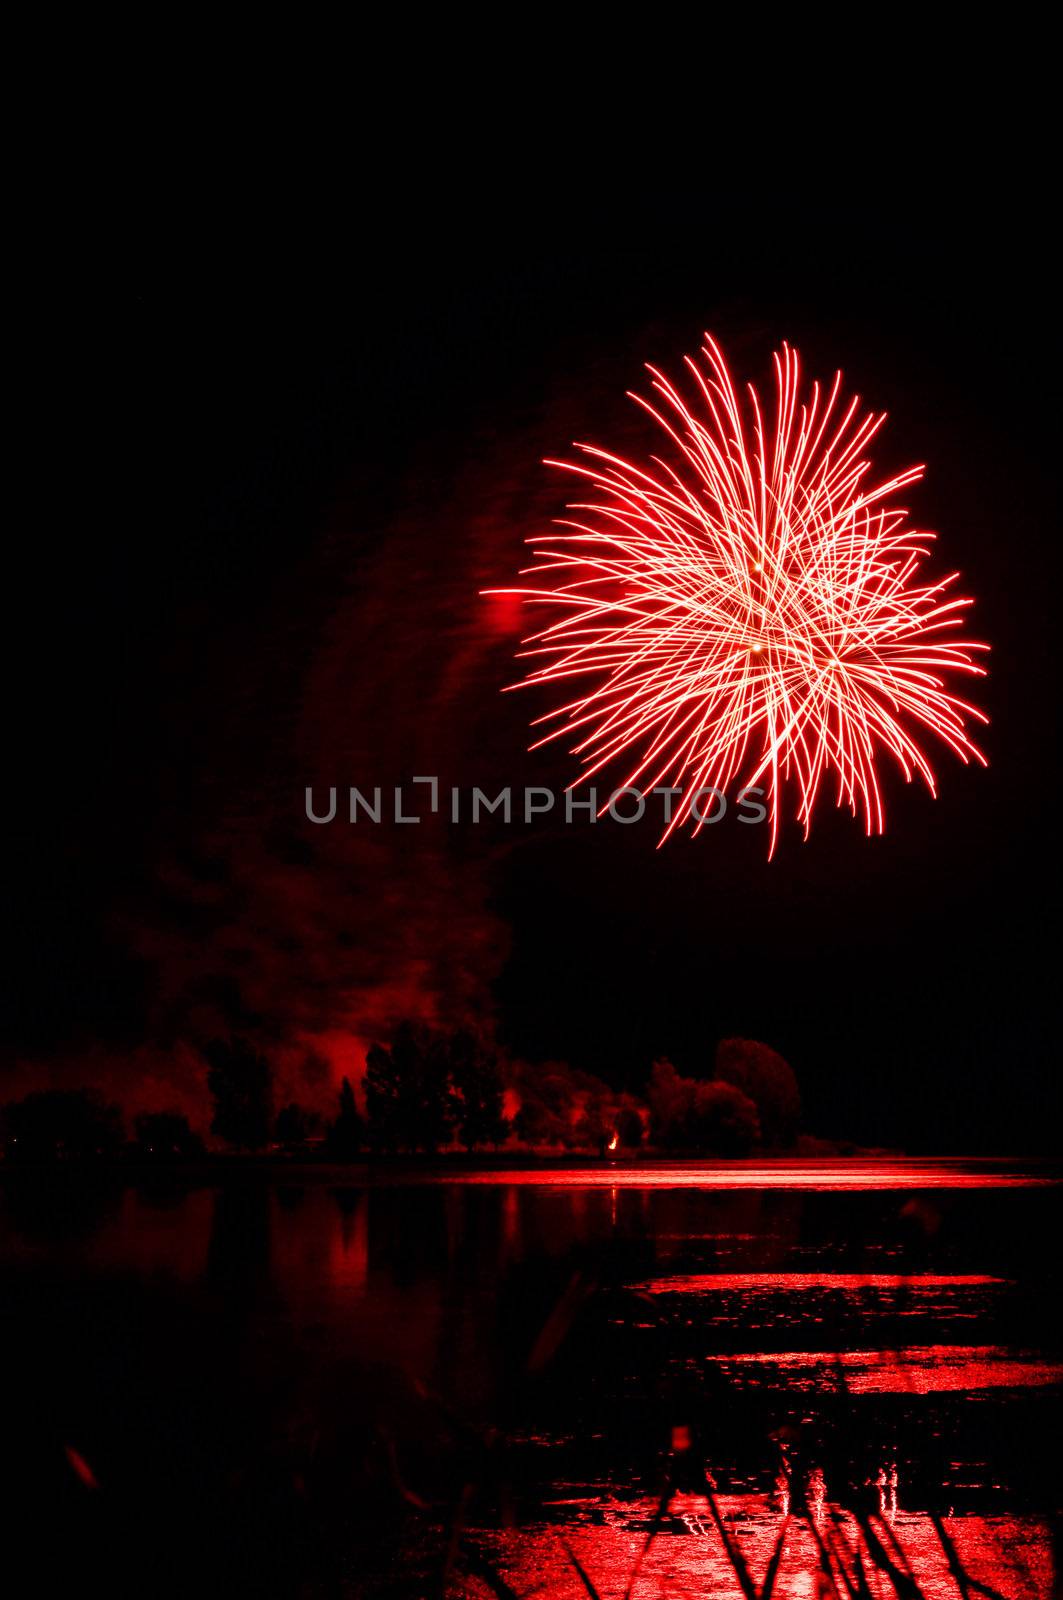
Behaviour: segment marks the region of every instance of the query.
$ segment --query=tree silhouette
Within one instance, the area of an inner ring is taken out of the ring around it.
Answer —
[[[383,1150],[394,1150],[400,1145],[402,1137],[402,1117],[398,1074],[390,1049],[375,1043],[367,1051],[364,1084],[369,1137],[374,1146]]]
[[[692,1111],[693,1148],[735,1157],[748,1155],[760,1139],[760,1128],[756,1106],[742,1091],[730,1084],[711,1081],[697,1083]]]
[[[247,1041],[240,1037],[226,1041],[214,1041],[205,1050],[209,1066],[207,1084],[214,1101],[211,1131],[235,1147],[250,1150],[260,1149],[268,1143],[272,1124],[272,1088],[270,1067],[266,1059]]]
[[[407,1022],[397,1028],[389,1048],[374,1044],[367,1054],[365,1093],[370,1138],[379,1148],[393,1150],[401,1148],[433,1152],[449,1138],[455,1109],[449,1083],[445,1041],[441,1041],[422,1026]]]
[[[339,1095],[339,1112],[329,1129],[327,1143],[330,1155],[339,1160],[350,1160],[357,1154],[363,1142],[363,1128],[362,1119],[358,1111],[354,1093],[348,1077],[343,1076]]]
[[[622,1104],[616,1119],[616,1132],[620,1147],[628,1150],[638,1148],[642,1143],[644,1135],[643,1119],[635,1105],[628,1103]]]
[[[684,1139],[692,1091],[692,1081],[681,1078],[670,1060],[663,1058],[653,1062],[647,1095],[650,1111],[652,1135],[655,1143],[665,1148],[677,1148]]]
[[[520,1139],[530,1145],[569,1148],[598,1144],[610,1137],[614,1127],[615,1095],[600,1078],[559,1061],[550,1061],[533,1066],[525,1062],[516,1068],[514,1086],[520,1098],[520,1108],[514,1120],[515,1131]]]
[[[741,1090],[728,1083],[690,1079],[681,1076],[669,1060],[654,1062],[648,1093],[654,1139],[662,1148],[734,1156],[747,1154],[758,1140],[760,1129],[755,1105]]]
[[[763,1141],[771,1147],[784,1148],[793,1144],[798,1132],[800,1117],[800,1097],[796,1076],[782,1056],[765,1044],[751,1040],[732,1038],[720,1041],[716,1053],[716,1078],[733,1085],[749,1098],[757,1108]]]
[[[203,1142],[190,1126],[187,1117],[176,1111],[145,1112],[137,1116],[134,1124],[137,1147],[140,1154],[157,1158],[188,1159],[203,1155]]]
[[[122,1115],[118,1107],[105,1101],[97,1091],[90,1089],[36,1091],[6,1108],[4,1118],[8,1156],[15,1160],[81,1159],[117,1155],[123,1143]]]
[[[596,1148],[603,1153],[616,1131],[617,1109],[614,1096],[606,1090],[593,1092],[582,1097],[582,1109],[575,1125],[575,1140],[578,1145],[587,1148]]]
[[[506,1138],[509,1127],[504,1115],[503,1083],[496,1053],[485,1049],[469,1030],[461,1030],[450,1037],[445,1046],[451,1086],[455,1092],[454,1107],[460,1141],[468,1151],[482,1145],[498,1146]]]
[[[277,1113],[274,1129],[275,1140],[288,1150],[304,1144],[309,1136],[314,1125],[314,1115],[296,1102],[290,1102]]]
[[[574,1131],[567,1106],[562,1104],[556,1097],[543,1095],[522,1095],[521,1105],[515,1119],[515,1131],[520,1139],[530,1146],[570,1146],[574,1139]]]

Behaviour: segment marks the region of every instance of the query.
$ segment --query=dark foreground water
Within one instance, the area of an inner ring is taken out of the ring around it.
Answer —
[[[0,1325],[5,1353],[3,1561],[29,1558],[34,1596],[104,1585],[106,1594],[603,1596],[816,1595],[1051,1596],[1063,1487],[1063,1359],[1057,1314],[1060,1190],[1043,1171],[969,1163],[610,1168],[512,1173],[370,1175],[364,1168],[229,1172],[223,1179],[87,1182],[75,1176],[7,1172],[0,1184]]]

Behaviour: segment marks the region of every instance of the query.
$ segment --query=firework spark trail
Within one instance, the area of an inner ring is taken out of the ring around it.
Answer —
[[[825,777],[834,779],[836,804],[864,817],[867,834],[884,830],[884,808],[874,760],[881,749],[890,753],[909,782],[917,773],[936,795],[934,770],[916,735],[925,729],[965,761],[987,762],[966,732],[967,721],[988,719],[947,687],[948,674],[985,676],[974,655],[989,646],[954,635],[971,600],[948,596],[958,574],[928,583],[920,574],[934,535],[912,529],[894,496],[923,476],[921,465],[875,483],[868,452],[886,416],[860,413],[859,397],[843,401],[840,372],[826,392],[815,382],[802,399],[798,355],[786,343],[775,356],[775,417],[770,423],[752,384],[745,415],[720,347],[706,334],[701,361],[685,360],[693,390],[689,403],[662,373],[650,366],[654,400],[631,395],[668,437],[670,458],[653,455],[640,466],[592,445],[578,445],[581,460],[548,462],[591,485],[591,496],[574,502],[551,542],[531,539],[538,562],[522,573],[550,586],[493,591],[560,608],[562,616],[523,641],[522,657],[547,658],[513,688],[584,680],[581,690],[532,725],[557,723],[532,748],[571,736],[583,768],[572,789],[621,761],[627,773],[617,789],[666,785],[682,792],[661,837],[692,821],[695,835],[708,819],[698,808],[699,791],[723,790],[741,775],[744,789],[764,786],[774,854],[782,809],[791,790],[806,839]]]

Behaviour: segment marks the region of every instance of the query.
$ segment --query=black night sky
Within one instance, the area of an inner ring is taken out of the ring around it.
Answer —
[[[50,440],[31,519],[18,536],[8,587],[15,706],[7,737],[19,817],[7,835],[9,908],[3,1062],[11,1086],[95,1080],[132,1103],[202,1095],[197,1045],[224,1028],[252,1032],[306,1085],[408,1013],[489,1020],[509,1052],[531,1061],[559,1058],[635,1086],[658,1054],[705,1072],[721,1035],[763,1037],[795,1065],[813,1131],[917,1149],[1039,1149],[1051,1143],[1058,1107],[1052,893],[1055,300],[1042,164],[1028,128],[986,157],[942,145],[824,184],[723,181],[663,157],[651,136],[634,167],[493,141],[421,140],[416,162],[374,160],[361,127],[322,165],[201,152],[67,186],[56,198],[67,248],[49,258],[37,314]],[[561,784],[569,770],[563,753],[526,754],[529,701],[498,693],[514,677],[512,620],[478,591],[514,577],[525,537],[561,509],[563,489],[539,464],[581,436],[624,447],[643,436],[625,393],[649,359],[673,370],[709,328],[739,373],[766,382],[777,342],[796,343],[810,376],[834,373],[891,416],[875,461],[929,469],[911,502],[918,522],[939,532],[937,567],[962,570],[979,635],[992,643],[986,773],[939,754],[940,800],[889,779],[887,835],[869,842],[845,813],[820,812],[808,845],[790,828],[770,866],[760,830],[725,825],[657,852],[653,826],[315,829],[303,819],[304,784],[394,784],[426,772],[455,784]]]

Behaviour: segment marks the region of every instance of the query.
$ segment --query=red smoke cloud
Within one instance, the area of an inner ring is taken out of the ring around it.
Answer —
[[[168,703],[156,709],[170,744],[161,805],[151,819],[140,888],[108,914],[109,931],[144,972],[144,996],[133,1045],[83,1044],[15,1061],[5,1099],[47,1083],[93,1082],[132,1112],[175,1105],[204,1127],[208,1112],[202,1047],[214,1037],[243,1033],[257,1042],[275,1065],[277,1099],[331,1108],[340,1076],[360,1077],[366,1047],[406,1018],[492,1029],[492,984],[506,959],[509,931],[489,903],[499,853],[514,846],[516,830],[452,827],[440,816],[413,825],[346,823],[346,787],[385,793],[419,775],[487,790],[543,780],[541,764],[526,756],[526,709],[498,691],[514,678],[513,647],[526,620],[514,598],[484,599],[480,591],[509,581],[524,558],[526,537],[558,512],[557,489],[539,462],[580,428],[574,399],[561,399],[511,437],[463,439],[459,464],[448,442],[411,460],[394,504],[369,512],[370,491],[351,490],[271,594],[214,627]],[[303,792],[310,784],[324,800],[331,785],[339,787],[338,818],[328,827],[306,821]]]

